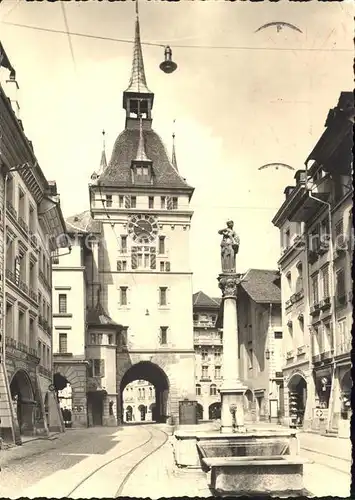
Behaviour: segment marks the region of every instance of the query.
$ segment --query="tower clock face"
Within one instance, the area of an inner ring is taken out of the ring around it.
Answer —
[[[128,232],[136,243],[145,244],[151,243],[155,240],[158,233],[158,226],[156,218],[150,215],[137,214],[130,217],[128,224]]]

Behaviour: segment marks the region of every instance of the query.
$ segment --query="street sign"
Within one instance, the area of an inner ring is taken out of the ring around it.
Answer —
[[[323,415],[323,411],[322,409],[318,409],[315,411],[315,415],[319,418],[321,418]]]

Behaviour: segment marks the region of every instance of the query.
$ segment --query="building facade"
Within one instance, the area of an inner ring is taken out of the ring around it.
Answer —
[[[90,213],[87,220],[81,214],[70,219],[73,239],[78,233],[89,232],[88,225],[95,224],[98,228],[89,243],[78,242],[77,263],[68,265],[80,268],[80,283],[84,282],[86,306],[85,330],[82,325],[83,317],[77,334],[80,338],[80,352],[89,366],[87,370],[88,384],[93,390],[87,389],[87,415],[90,415],[90,404],[96,410],[95,422],[86,421],[98,425],[115,425],[123,421],[124,413],[123,395],[127,385],[136,380],[144,380],[155,387],[156,410],[154,417],[158,421],[179,420],[179,400],[195,397],[194,349],[192,315],[192,275],[189,262],[189,234],[192,215],[189,202],[194,191],[179,173],[175,159],[170,159],[159,136],[152,128],[152,111],[154,95],[147,87],[140,38],[139,21],[137,17],[132,70],[129,86],[123,94],[123,104],[126,114],[125,127],[116,140],[110,162],[103,156],[99,171],[93,174],[89,185]],[[62,352],[56,355],[56,370],[73,385],[66,374],[75,366],[68,355],[65,374]],[[84,420],[85,399],[82,395],[79,405]],[[75,304],[77,296],[74,292],[71,312],[79,309]],[[69,286],[64,280],[57,287]],[[58,277],[63,272],[57,268]],[[60,324],[60,333],[65,333]]]
[[[222,334],[221,329],[216,327],[216,323],[221,300],[217,298],[212,298],[200,291],[193,295],[193,318],[195,361],[196,372],[195,376],[196,384],[196,396],[198,415],[199,420],[210,420],[220,418],[221,408],[220,394],[219,391],[222,381],[223,365],[223,355]]]
[[[354,108],[353,93],[342,92],[336,107],[329,112],[325,125],[326,129],[306,161],[307,170],[296,172],[296,185],[287,187],[285,191],[285,201],[272,221],[280,230],[282,254],[279,262],[282,282],[283,327],[285,332],[285,363],[283,369],[285,385],[285,415],[304,427],[323,432],[337,432],[348,435],[350,422],[351,364],[352,283],[351,268],[353,249],[352,214],[352,134],[354,118]]]
[[[127,385],[123,393],[123,421],[126,423],[133,422],[131,423],[140,422],[151,422],[156,419],[155,412],[156,405],[155,402],[155,387],[144,380],[137,380]]]
[[[281,297],[280,276],[278,271],[268,270],[250,269],[245,274],[238,288],[237,314],[238,318],[239,354],[240,379],[248,389],[245,394],[245,421],[267,421],[278,422],[284,410],[283,405],[282,356],[283,333],[281,315]]]
[[[238,350],[239,368],[239,378],[247,388],[244,397],[244,410],[246,422],[266,421],[279,422],[284,411],[283,404],[282,352],[283,338],[283,332],[281,316],[281,294],[280,275],[278,271],[272,270],[249,269],[241,278],[237,291]],[[222,301],[216,325],[222,329],[223,323],[223,303]]]
[[[0,369],[0,429],[3,437],[21,444],[21,435],[48,434],[49,430],[61,428],[59,410],[52,387],[52,331],[51,258],[63,244],[62,236],[66,232],[55,182],[47,181],[36,159],[32,145],[25,135],[22,123],[15,114],[18,109],[15,101],[9,100],[2,85],[0,91],[1,183],[1,207],[0,211],[2,242],[1,293],[2,315],[1,322],[2,351]],[[17,86],[14,71],[10,71],[10,83]]]

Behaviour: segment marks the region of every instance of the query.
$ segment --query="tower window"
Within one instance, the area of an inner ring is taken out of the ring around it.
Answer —
[[[126,253],[127,251],[127,237],[128,236],[125,235],[121,236],[121,251],[122,253]]]
[[[173,209],[177,209],[178,207],[178,199],[177,197],[173,197],[172,200],[172,207]]]
[[[112,195],[106,195],[106,207],[112,207]]]
[[[66,314],[67,312],[67,295],[65,294],[59,294],[59,313],[62,314]]]
[[[163,272],[165,271],[165,263],[164,262],[160,262],[160,271]]]
[[[118,262],[117,260],[117,271],[126,271],[127,269],[127,261],[123,260],[119,260]]]
[[[149,197],[148,200],[148,205],[150,209],[153,209],[154,207],[154,197]]]
[[[165,254],[165,236],[160,236],[159,239],[159,254]]]
[[[127,304],[127,287],[120,287],[120,302],[121,306],[126,306]]]
[[[65,333],[59,333],[59,353],[67,353],[67,334]]]
[[[167,304],[167,288],[165,287],[160,287],[159,292],[159,302],[160,306],[166,306]]]
[[[123,208],[124,206],[124,197],[123,195],[119,195],[119,208]]]
[[[166,205],[166,198],[167,197],[163,196],[161,198],[161,208],[164,209],[165,209]]]
[[[196,387],[196,395],[199,395],[197,396],[201,395],[201,385],[197,384]]]
[[[160,344],[163,345],[167,344],[167,333],[168,327],[164,326],[161,326],[160,329]]]
[[[136,196],[131,196],[131,208],[136,208]]]

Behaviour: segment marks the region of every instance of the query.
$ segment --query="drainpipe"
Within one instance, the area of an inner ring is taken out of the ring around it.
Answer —
[[[311,190],[308,186],[308,172],[307,174],[308,160],[305,164],[306,168],[306,188],[310,198],[315,200],[322,204],[327,206],[328,210],[328,221],[330,237],[329,240],[329,250],[330,254],[329,267],[329,287],[332,310],[332,333],[331,337],[333,348],[332,359],[333,365],[331,385],[331,390],[328,408],[327,428],[329,431],[331,424],[331,410],[333,405],[334,389],[335,364],[334,360],[335,340],[336,324],[335,315],[336,301],[335,297],[334,268],[334,253],[333,236],[331,203],[323,200],[314,196]]]

